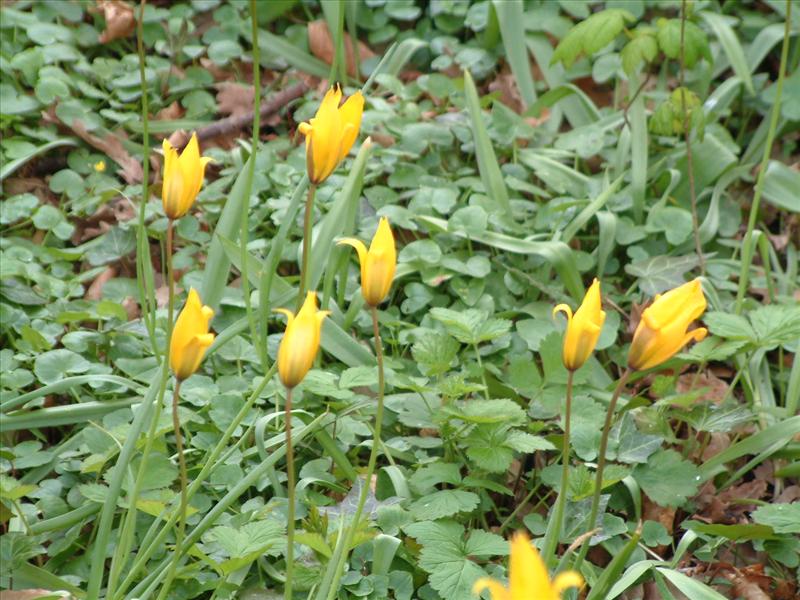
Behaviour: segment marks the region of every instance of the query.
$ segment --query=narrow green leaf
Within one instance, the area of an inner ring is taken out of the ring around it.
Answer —
[[[493,6],[497,14],[506,58],[510,66],[525,107],[527,107],[536,102],[536,95],[525,39],[523,5],[522,0],[493,0]]]
[[[657,567],[656,570],[664,576],[684,594],[693,600],[725,600],[725,597],[706,585],[681,573],[681,572],[663,567]]]
[[[469,71],[464,71],[464,77],[466,102],[472,124],[473,136],[479,172],[487,194],[497,201],[502,212],[510,217],[511,209],[508,191],[486,128],[484,122],[477,90]]]
[[[227,283],[230,270],[231,262],[222,245],[221,238],[236,240],[238,236],[243,203],[248,202],[249,198],[245,197],[250,166],[251,156],[243,167],[232,187],[215,229],[208,253],[200,293],[203,303],[217,310],[225,287]]]
[[[733,70],[743,83],[751,95],[755,93],[749,66],[746,60],[744,51],[732,27],[728,22],[728,17],[718,13],[703,11],[699,14],[711,28],[718,39],[722,47]]]

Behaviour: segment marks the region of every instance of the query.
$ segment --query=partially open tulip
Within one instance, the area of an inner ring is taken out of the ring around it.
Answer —
[[[300,124],[298,129],[305,137],[307,170],[310,181],[315,184],[323,182],[337,167],[351,149],[359,133],[364,105],[364,98],[360,91],[352,95],[339,107],[342,96],[341,88],[337,85],[328,90],[314,118]]]
[[[327,311],[318,311],[316,303],[316,292],[309,291],[303,304],[296,316],[290,311],[286,309],[276,309],[276,311],[286,315],[288,322],[278,350],[278,370],[281,381],[288,388],[292,388],[301,382],[312,366],[320,345],[320,339],[321,327],[325,317],[331,313]]]
[[[162,200],[165,214],[171,219],[177,219],[185,215],[189,210],[194,202],[203,182],[205,167],[212,159],[208,157],[201,157],[196,134],[193,134],[189,142],[180,155],[174,147],[165,139],[162,145],[165,158],[162,191]]]
[[[662,295],[656,295],[654,302],[643,311],[639,324],[634,334],[628,357],[628,364],[630,368],[637,370],[649,369],[662,363],[677,353],[691,340],[700,341],[706,337],[707,330],[703,327],[687,331],[692,322],[703,314],[707,305],[699,278],[669,291]]]
[[[475,594],[479,594],[487,588],[490,592],[492,600],[559,600],[564,590],[571,587],[579,587],[583,585],[583,580],[580,574],[574,571],[567,571],[560,573],[551,581],[545,565],[536,549],[531,543],[526,534],[519,532],[510,541],[511,551],[509,569],[509,587],[507,588],[498,581],[490,578],[479,578],[472,589]]]
[[[600,287],[600,282],[595,279],[587,292],[581,305],[573,315],[569,306],[565,304],[560,304],[554,308],[553,313],[562,312],[567,316],[568,322],[563,344],[562,359],[565,366],[569,371],[574,371],[580,368],[590,356],[596,345],[605,320],[606,313],[602,310]]]
[[[193,374],[199,367],[207,348],[214,342],[215,335],[209,332],[209,324],[215,312],[209,307],[203,305],[199,295],[196,290],[192,288],[189,293],[187,301],[177,320],[172,334],[169,357],[171,368],[178,380],[184,380]]]
[[[380,304],[387,296],[391,287],[396,268],[397,258],[394,238],[388,220],[384,217],[380,219],[378,228],[371,242],[369,249],[359,240],[354,238],[347,238],[340,240],[337,244],[346,244],[355,248],[358,254],[361,268],[361,289],[363,297],[369,306],[374,307]]]

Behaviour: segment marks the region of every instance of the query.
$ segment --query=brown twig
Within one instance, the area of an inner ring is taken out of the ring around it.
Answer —
[[[226,135],[252,125],[254,117],[254,111],[250,111],[243,115],[227,117],[204,127],[199,128],[196,133],[199,141],[202,141]],[[262,103],[260,114],[263,119],[276,112],[290,102],[302,96],[309,88],[307,84],[300,82],[280,91],[269,98]]]

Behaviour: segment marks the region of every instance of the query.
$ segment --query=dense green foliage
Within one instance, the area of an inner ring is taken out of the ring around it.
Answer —
[[[232,114],[246,120],[201,139],[204,155],[214,157],[194,208],[176,223],[174,260],[179,308],[191,286],[215,309],[216,340],[200,368],[179,390],[191,495],[184,559],[166,598],[282,598],[286,545],[285,391],[272,371],[285,321],[271,309],[296,306],[307,164],[296,126],[314,115],[330,76],[352,93],[369,78],[361,134],[349,159],[317,190],[308,282],[329,311],[316,366],[294,392],[297,511],[295,598],[315,598],[342,531],[354,513],[372,443],[378,379],[370,315],[363,305],[354,253],[334,243],[345,234],[369,241],[381,216],[389,217],[398,243],[398,268],[391,294],[378,313],[386,367],[386,407],[378,467],[337,598],[469,600],[476,578],[506,576],[507,539],[515,529],[543,538],[560,485],[567,372],[561,361],[563,319],[551,317],[556,303],[576,307],[594,276],[602,281],[606,319],[594,356],[575,375],[567,503],[554,569],[570,565],[581,544],[592,545],[581,568],[589,598],[721,598],[796,598],[800,565],[800,328],[798,123],[800,119],[800,7],[782,1],[720,2],[628,1],[281,0],[255,3],[263,99],[301,83],[298,94],[263,118],[257,149],[250,142],[253,99],[253,36],[248,2],[198,0],[144,4],[137,53],[139,6],[68,0],[4,3],[0,15],[0,149],[2,189],[0,256],[0,588],[60,590],[77,598],[157,598],[174,546],[179,477],[164,351],[167,327],[166,220],[161,203],[161,138],[184,144],[179,130],[202,132]],[[596,536],[586,536],[603,419],[642,310],[652,297],[699,276],[709,303],[702,321],[710,335],[655,370],[634,374],[624,392],[610,438]],[[349,31],[370,47],[348,76],[343,32]]]

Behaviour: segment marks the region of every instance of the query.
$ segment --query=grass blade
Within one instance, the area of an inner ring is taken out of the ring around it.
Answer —
[[[468,71],[464,71],[464,89],[467,106],[472,124],[473,136],[478,167],[481,179],[485,188],[486,193],[497,201],[502,212],[507,215],[511,216],[511,210],[509,196],[500,167],[483,120],[483,115],[480,105],[478,94],[472,77]]]
[[[526,108],[536,101],[536,95],[525,39],[523,7],[522,0],[493,0],[493,6],[497,14],[506,58],[510,66],[522,99]]]

